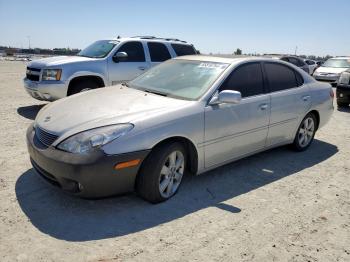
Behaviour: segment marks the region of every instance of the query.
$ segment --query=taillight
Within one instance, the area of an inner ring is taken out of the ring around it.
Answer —
[[[334,93],[332,87],[330,90],[330,96],[333,100],[334,98]]]

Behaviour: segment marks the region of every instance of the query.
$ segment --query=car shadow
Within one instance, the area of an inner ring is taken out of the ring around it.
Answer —
[[[22,174],[16,182],[16,195],[21,208],[33,225],[42,232],[58,239],[69,241],[85,241],[103,239],[126,235],[148,229],[171,221],[208,207],[215,207],[224,212],[228,212],[234,215],[244,210],[244,206],[236,207],[223,202],[299,172],[301,170],[311,167],[324,161],[338,152],[337,146],[317,140],[313,144],[307,151],[300,153],[293,152],[285,147],[278,148],[249,157],[218,168],[199,176],[186,176],[178,194],[168,201],[155,205],[149,203],[132,194],[98,200],[90,200],[82,199],[65,194],[60,190],[48,185],[31,169]]]
[[[19,107],[17,109],[17,113],[23,117],[27,118],[28,119],[34,120],[36,116],[43,106],[47,105],[45,104],[41,104],[39,105],[35,105]]]
[[[337,107],[337,110],[341,112],[350,112],[350,107],[349,106],[347,107]]]

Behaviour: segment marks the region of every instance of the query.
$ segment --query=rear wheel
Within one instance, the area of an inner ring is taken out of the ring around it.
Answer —
[[[73,84],[69,89],[68,94],[68,96],[76,94],[82,92],[88,91],[94,89],[99,88],[98,84],[95,82],[91,80],[82,80],[78,82]]]
[[[293,144],[292,143],[293,147],[296,151],[303,151],[307,149],[311,144],[314,138],[315,133],[317,128],[317,121],[315,115],[311,113],[308,113],[304,118],[301,123],[295,136],[295,138]]]
[[[175,195],[178,190],[185,172],[186,164],[186,152],[182,144],[177,142],[163,144],[159,147],[154,149],[151,153],[145,160],[141,167],[139,174],[136,181],[136,190],[141,197],[150,202],[157,203],[164,201]]]

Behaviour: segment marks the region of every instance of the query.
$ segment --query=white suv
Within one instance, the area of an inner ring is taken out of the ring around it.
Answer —
[[[135,37],[110,39],[97,41],[81,51],[77,56],[64,56],[52,57],[33,61],[28,64],[24,84],[26,91],[33,97],[39,100],[53,101],[67,96],[92,89],[108,86],[131,80],[151,67],[171,58],[178,56],[196,54],[197,52],[193,46],[184,41],[170,38],[158,38],[151,36],[139,36]]]

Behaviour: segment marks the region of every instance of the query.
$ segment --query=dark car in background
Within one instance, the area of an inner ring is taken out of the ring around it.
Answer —
[[[336,92],[337,102],[338,107],[344,107],[349,106],[350,102],[350,69],[349,69],[341,73],[338,85],[337,86]]]
[[[311,74],[310,69],[309,71],[309,66],[303,59],[296,56],[288,55],[278,55],[272,54],[270,55],[264,55],[264,56],[285,61],[290,63],[300,68],[309,74]]]

